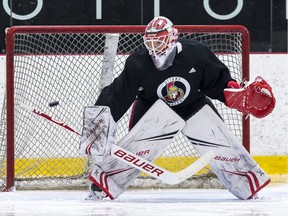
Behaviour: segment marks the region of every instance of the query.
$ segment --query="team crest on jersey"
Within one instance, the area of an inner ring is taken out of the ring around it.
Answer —
[[[157,93],[158,97],[166,101],[166,103],[170,106],[175,106],[182,103],[187,97],[190,91],[190,84],[184,78],[178,77],[171,77],[165,80],[165,81],[158,86]]]

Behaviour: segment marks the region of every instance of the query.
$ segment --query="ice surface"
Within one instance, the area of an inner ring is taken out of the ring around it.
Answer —
[[[19,191],[7,193],[7,192],[0,193],[0,215],[10,216],[27,215],[73,215],[118,216],[159,216],[163,215],[168,216],[186,216],[190,215],[205,216],[231,215],[236,216],[266,216],[271,215],[284,216],[288,215],[288,184],[275,185],[271,184],[258,193],[258,200],[248,200],[244,201],[238,199],[224,189],[193,189],[129,190],[125,192],[116,200],[86,201],[84,199],[88,191]]]

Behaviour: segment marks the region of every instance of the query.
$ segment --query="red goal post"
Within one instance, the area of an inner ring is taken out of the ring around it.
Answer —
[[[0,187],[6,186],[6,191],[16,186],[22,189],[31,182],[32,187],[40,188],[44,181],[46,187],[51,183],[51,187],[69,188],[74,186],[81,187],[84,183],[80,179],[86,179],[89,162],[86,158],[79,158],[76,152],[79,142],[79,138],[21,108],[20,104],[27,105],[50,115],[80,131],[82,124],[82,113],[84,106],[93,105],[96,100],[103,77],[108,78],[107,74],[103,75],[103,67],[105,70],[105,52],[112,47],[115,51],[113,62],[108,63],[112,77],[117,77],[122,70],[127,56],[136,50],[143,47],[142,38],[145,26],[21,26],[8,28],[6,32],[6,101],[1,115],[0,142]],[[236,25],[214,26],[177,26],[181,38],[189,38],[202,41],[229,67],[233,78],[238,81],[249,80],[249,50],[250,44],[249,33],[245,27]],[[198,157],[196,153],[183,137],[177,137],[174,143],[168,146],[158,160],[159,165],[174,171],[182,169]],[[228,126],[249,152],[250,148],[249,127],[249,118],[244,119],[241,113],[227,108],[223,104],[215,102],[217,108]],[[121,139],[127,132],[130,109],[118,123],[117,140]],[[118,35],[117,48],[107,44],[107,37],[114,34]],[[49,108],[48,103],[59,100],[59,106]]]

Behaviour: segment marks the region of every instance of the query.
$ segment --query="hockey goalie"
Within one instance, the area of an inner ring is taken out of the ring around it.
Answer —
[[[150,164],[164,149],[166,145],[170,144],[174,136],[181,132],[186,136],[195,149],[201,156],[213,151],[213,156],[210,166],[226,188],[234,195],[240,199],[251,199],[260,190],[270,182],[270,178],[238,141],[225,124],[218,112],[209,98],[221,101],[229,108],[236,109],[244,115],[251,115],[257,118],[262,118],[268,115],[273,111],[276,101],[270,86],[261,76],[240,86],[231,76],[229,70],[205,45],[193,40],[178,40],[178,32],[170,20],[165,17],[156,17],[147,25],[143,39],[145,47],[130,55],[127,59],[122,73],[109,85],[103,88],[94,106],[86,107],[84,111],[84,121],[79,151],[83,155],[91,155],[95,160],[95,164],[89,174],[90,186],[90,193],[87,199],[102,199],[106,197],[117,199],[141,173],[140,167],[153,175],[160,176],[164,172]],[[115,133],[117,122],[129,108],[133,104],[129,127],[131,131],[117,145],[120,149],[111,155],[111,148],[115,143]],[[146,160],[133,156],[139,152],[145,152],[141,157]],[[129,162],[132,166],[117,159],[115,155]],[[232,160],[222,160],[222,158],[229,158]]]

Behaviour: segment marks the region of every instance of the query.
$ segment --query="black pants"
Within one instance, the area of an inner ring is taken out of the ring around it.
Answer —
[[[186,121],[187,120],[202,108],[206,104],[210,106],[220,118],[222,118],[213,104],[210,99],[206,97],[207,98],[202,98],[197,101],[194,103],[186,107],[181,107],[177,109],[173,109],[173,106],[172,108],[176,113]],[[154,103],[152,103],[140,98],[137,98],[134,102],[132,108],[132,110],[129,123],[129,130],[134,127],[134,126],[153,104]]]

